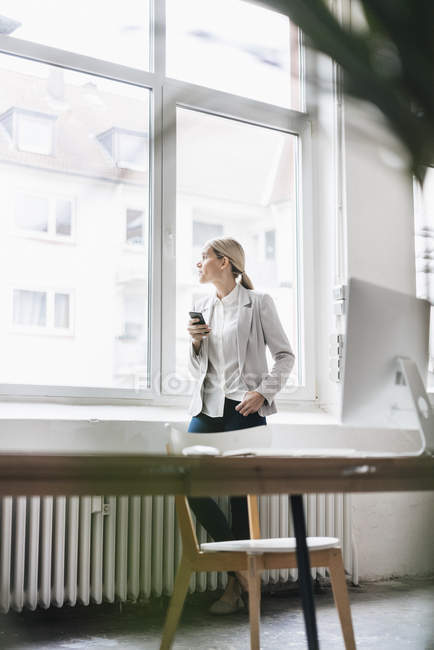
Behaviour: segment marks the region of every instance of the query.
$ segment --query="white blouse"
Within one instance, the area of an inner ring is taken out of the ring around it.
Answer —
[[[202,412],[211,417],[223,417],[225,397],[241,402],[248,389],[240,376],[237,352],[237,327],[239,315],[239,287],[237,283],[235,287],[228,295],[219,300],[216,293],[214,298],[211,318],[209,324],[211,331],[208,337],[208,368],[204,383]]]

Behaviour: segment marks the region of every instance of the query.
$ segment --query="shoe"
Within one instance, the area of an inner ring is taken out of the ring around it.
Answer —
[[[221,598],[213,603],[208,612],[215,615],[226,615],[238,612],[245,609],[244,601],[240,596],[236,596],[233,600],[224,600]]]

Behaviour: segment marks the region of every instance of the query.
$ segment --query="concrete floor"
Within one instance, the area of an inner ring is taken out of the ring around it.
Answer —
[[[103,650],[110,647],[119,650],[157,649],[168,599],[162,598],[143,604],[126,604],[120,609],[119,605],[68,608],[0,615],[0,650]],[[409,579],[365,584],[360,587],[349,587],[357,646],[359,650],[434,650],[434,581]],[[173,650],[245,650],[249,648],[248,615],[245,611],[227,617],[213,617],[206,612],[216,593],[192,594],[188,597]],[[261,625],[261,646],[263,650],[298,649],[306,648],[303,618],[300,609],[297,591],[293,588],[289,591],[263,595]],[[339,650],[344,647],[330,588],[326,585],[315,597],[321,650]]]

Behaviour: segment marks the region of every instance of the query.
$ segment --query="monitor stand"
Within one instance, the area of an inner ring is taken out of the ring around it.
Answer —
[[[411,358],[399,357],[398,360],[399,368],[405,380],[405,384],[408,386],[414,406],[416,411],[422,443],[422,448],[421,453],[425,454],[434,455],[434,414],[421,377],[416,364]]]

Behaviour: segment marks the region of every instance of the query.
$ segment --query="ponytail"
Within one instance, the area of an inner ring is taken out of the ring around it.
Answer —
[[[254,289],[253,285],[249,277],[244,270],[242,273],[241,271],[241,278],[240,283],[244,288],[249,289]]]

